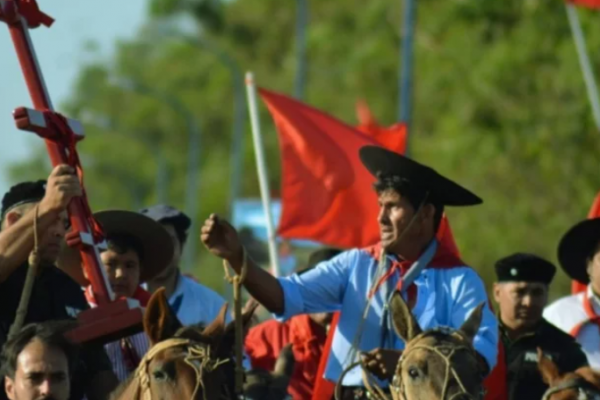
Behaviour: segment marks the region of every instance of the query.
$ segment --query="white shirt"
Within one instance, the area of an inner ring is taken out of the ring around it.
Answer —
[[[565,332],[570,334],[573,329],[589,319],[584,309],[583,304],[584,295],[592,299],[592,303],[595,313],[600,315],[600,300],[593,293],[589,285],[585,293],[584,292],[562,298],[554,302],[546,308],[543,315],[546,320]],[[581,346],[588,359],[590,366],[594,369],[600,369],[600,330],[598,326],[592,323],[587,323],[583,325],[575,339]]]

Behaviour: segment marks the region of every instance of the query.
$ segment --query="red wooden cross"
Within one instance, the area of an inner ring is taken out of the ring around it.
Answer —
[[[53,23],[53,19],[40,11],[35,0],[0,0],[0,21],[7,23],[34,107],[34,109],[20,107],[13,112],[17,128],[35,133],[44,139],[52,165],[67,164],[75,167],[81,180],[83,174],[75,146],[76,142],[83,139],[83,130],[80,123],[66,118],[54,111],[36,56],[28,30],[42,25],[49,26]],[[69,217],[73,231],[68,236],[68,245],[79,248],[85,271],[90,281],[98,307],[81,313],[78,317],[79,326],[69,335],[78,342],[96,341],[105,342],[116,339],[140,330],[142,325],[142,310],[138,301],[121,299],[115,300],[99,256],[99,249],[104,243],[101,229],[94,221],[84,192],[84,196],[72,200],[68,208]]]

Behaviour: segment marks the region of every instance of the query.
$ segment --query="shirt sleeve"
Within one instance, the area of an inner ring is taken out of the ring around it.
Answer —
[[[340,309],[349,279],[350,271],[353,265],[357,263],[360,250],[353,250],[342,253],[330,260],[320,263],[313,269],[300,275],[296,274],[288,277],[278,279],[284,293],[284,314],[275,315],[275,319],[282,321],[299,314],[326,312],[333,312]]]
[[[587,357],[583,351],[578,343],[575,342],[568,346],[563,353],[565,356],[560,363],[560,369],[562,373],[572,372],[582,367],[585,367],[589,365]]]
[[[451,296],[454,301],[452,306],[451,319],[454,328],[458,329],[466,321],[473,310],[481,303],[485,303],[481,324],[473,342],[474,347],[479,354],[484,357],[487,362],[490,371],[495,367],[497,360],[499,333],[498,321],[491,309],[485,287],[481,279],[474,270],[468,268],[460,269],[460,274],[452,278],[451,283]]]

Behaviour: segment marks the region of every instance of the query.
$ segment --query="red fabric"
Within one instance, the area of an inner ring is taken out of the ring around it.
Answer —
[[[588,219],[591,219],[600,217],[600,193],[598,193],[594,200],[594,201],[589,211],[588,215]],[[585,292],[587,288],[587,285],[579,282],[575,280],[572,280],[571,290],[573,295],[578,293]]]
[[[296,363],[288,390],[294,400],[311,400],[323,347],[327,338],[325,331],[314,323],[308,315],[298,315],[283,323],[271,320],[262,323],[251,329],[248,334],[245,341],[245,349],[252,362],[253,367],[272,371],[282,348],[292,342],[292,349]]]
[[[313,240],[331,246],[343,248],[371,246],[379,241],[379,229],[377,223],[377,196],[370,188],[375,179],[361,163],[357,154],[363,145],[381,145],[376,140],[318,110],[280,94],[261,89],[260,93],[274,119],[279,134],[282,165],[282,214],[278,233],[281,237]]]
[[[17,5],[20,13],[26,21],[29,28],[36,28],[41,24],[49,28],[53,23],[54,19],[40,10],[38,5],[35,0],[16,0]]]
[[[600,0],[566,0],[567,2],[572,4],[576,6],[578,6],[595,9],[600,9]]]
[[[145,290],[139,285],[131,298],[138,300],[142,307],[146,307],[151,297],[151,293]],[[90,305],[95,306],[97,305],[93,294],[91,285],[87,286],[84,293],[87,301]]]
[[[365,134],[370,136],[378,142],[381,146],[397,152],[401,154],[405,154],[407,137],[408,133],[405,124],[401,123],[397,123],[389,127],[383,127],[378,123],[365,102],[361,100],[356,105],[359,124],[356,129]]]

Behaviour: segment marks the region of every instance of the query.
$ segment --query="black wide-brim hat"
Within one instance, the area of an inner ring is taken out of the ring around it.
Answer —
[[[466,206],[477,205],[483,203],[482,199],[467,189],[451,180],[441,175],[433,169],[392,151],[376,146],[364,146],[359,151],[360,158],[363,164],[369,171],[372,175],[376,177],[380,174],[384,176],[396,176],[409,182],[411,186],[429,193],[429,199],[443,205],[450,206]]]
[[[140,284],[152,279],[168,267],[173,258],[174,248],[172,240],[168,232],[162,225],[151,218],[136,212],[123,210],[107,210],[95,213],[94,217],[101,225],[107,238],[113,235],[128,235],[136,239],[142,247],[143,257],[140,266]],[[58,260],[58,267],[69,275],[82,286],[86,286],[90,283],[85,277],[83,273],[81,257],[78,250],[65,246]]]
[[[600,218],[595,218],[582,221],[571,228],[562,238],[559,244],[558,251],[558,259],[563,270],[573,279],[585,284],[589,284],[589,277],[587,271],[587,266],[588,258],[592,256],[600,241]]]

